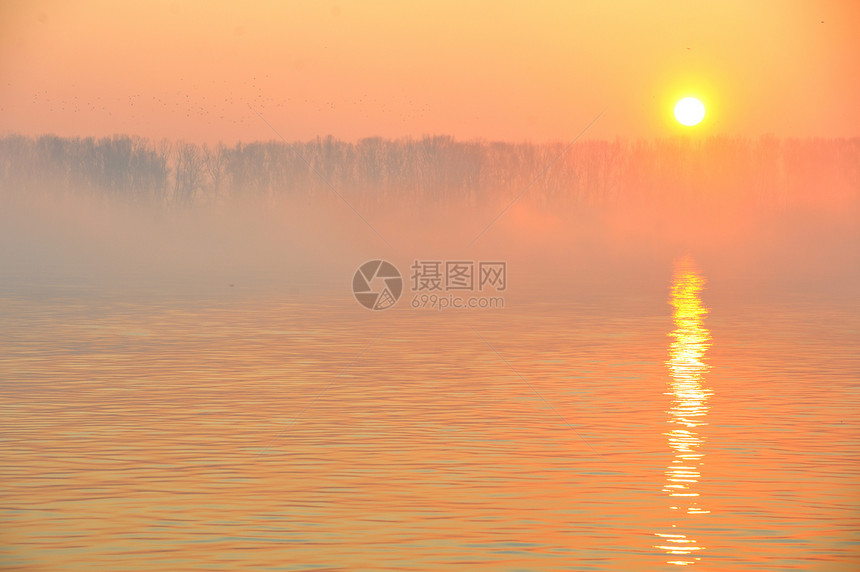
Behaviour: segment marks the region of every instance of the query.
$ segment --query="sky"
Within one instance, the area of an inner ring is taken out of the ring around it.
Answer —
[[[126,134],[207,143],[279,139],[306,140],[329,135],[349,141],[375,136],[392,138],[447,134],[457,138],[539,142],[572,140],[598,116],[585,138],[656,138],[684,132],[736,136],[841,137],[860,136],[860,75],[854,70],[860,58],[860,2],[849,0],[590,1],[496,2],[467,0],[328,2],[27,1],[0,0],[0,134],[87,136]],[[699,97],[708,109],[705,121],[695,128],[683,128],[672,118],[673,103],[685,95]]]

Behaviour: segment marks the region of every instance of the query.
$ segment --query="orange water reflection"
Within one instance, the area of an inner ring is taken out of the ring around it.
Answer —
[[[696,485],[701,476],[700,470],[704,454],[700,449],[703,441],[696,429],[706,424],[707,402],[712,392],[704,383],[703,376],[708,368],[704,356],[710,344],[710,333],[702,321],[709,310],[702,304],[700,293],[706,283],[691,258],[685,257],[676,263],[671,290],[671,302],[675,328],[671,335],[670,355],[667,364],[671,374],[672,405],[668,412],[671,430],[666,433],[670,447],[674,450],[674,459],[666,471],[666,483],[663,490],[671,499],[670,509],[679,515],[698,515],[710,513],[703,506]],[[670,557],[669,564],[690,565],[700,560],[697,554],[705,548],[673,525],[671,531],[655,533],[661,540],[655,547],[666,552]]]

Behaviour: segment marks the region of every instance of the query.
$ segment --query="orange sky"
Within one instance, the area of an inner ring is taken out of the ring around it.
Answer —
[[[860,61],[860,2],[828,0],[609,1],[503,2],[446,1],[286,2],[98,2],[4,1],[0,6],[0,133],[100,136],[121,133],[209,142],[276,138],[269,128],[248,108],[250,103],[289,141],[329,134],[350,140],[376,135],[390,137],[448,134],[463,138],[545,141],[571,139],[602,110],[607,111],[588,133],[588,137],[655,137],[680,132],[670,113],[675,99],[696,94],[707,104],[708,116],[695,132],[753,136],[769,133],[788,136],[860,136],[860,83],[854,62]]]

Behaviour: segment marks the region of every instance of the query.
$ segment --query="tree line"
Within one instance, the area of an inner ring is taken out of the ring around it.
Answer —
[[[611,203],[628,200],[681,200],[711,196],[740,198],[778,205],[819,200],[824,196],[857,200],[860,189],[860,139],[800,139],[715,137],[600,141],[549,144],[461,141],[445,136],[404,139],[369,138],[349,143],[329,137],[294,143],[272,141],[210,146],[178,141],[156,141],[122,135],[104,138],[32,137],[9,135],[0,138],[0,193],[7,199],[85,195],[101,200],[164,206],[187,206],[251,196],[270,200],[284,196],[313,198],[332,195],[332,188],[366,207],[412,202],[445,204],[464,201],[473,205],[528,188],[531,197],[542,205]]]

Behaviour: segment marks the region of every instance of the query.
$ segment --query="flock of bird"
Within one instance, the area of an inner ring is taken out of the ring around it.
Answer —
[[[149,124],[163,124],[166,120],[182,130],[182,122],[187,122],[189,128],[205,125],[210,128],[225,128],[234,132],[239,127],[260,127],[260,121],[253,111],[276,122],[284,121],[291,123],[297,117],[316,116],[314,120],[320,124],[331,124],[331,120],[346,106],[349,117],[363,117],[371,120],[376,117],[387,117],[387,123],[391,124],[391,115],[397,113],[401,123],[405,124],[421,118],[429,111],[429,104],[416,102],[405,95],[396,101],[375,98],[365,93],[349,99],[340,99],[266,95],[284,93],[284,84],[278,85],[268,74],[259,78],[253,76],[245,83],[248,87],[241,95],[235,87],[235,82],[222,81],[220,86],[213,80],[208,86],[179,79],[178,85],[189,85],[185,91],[157,89],[112,96],[104,92],[97,94],[71,86],[60,90],[41,89],[33,93],[29,110],[13,105],[16,111],[27,113],[38,112],[55,118],[59,115],[83,115],[81,120],[105,130],[119,132],[133,131]],[[7,93],[15,91],[12,82],[7,82]],[[0,113],[6,111],[0,106]]]

